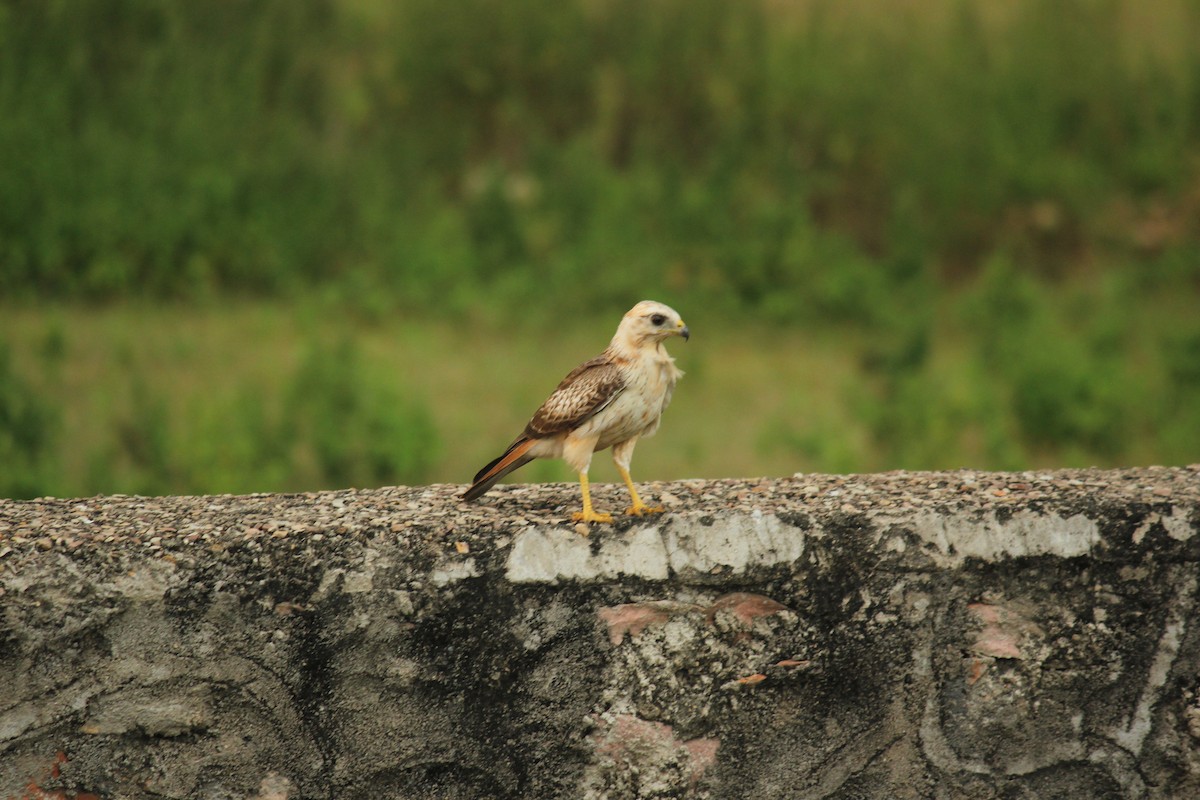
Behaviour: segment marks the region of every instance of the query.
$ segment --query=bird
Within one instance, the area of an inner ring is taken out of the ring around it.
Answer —
[[[636,442],[657,432],[663,412],[670,402],[678,379],[684,376],[664,347],[665,341],[677,335],[687,341],[691,331],[675,310],[661,302],[642,300],[624,315],[608,347],[599,355],[572,369],[535,413],[522,432],[502,454],[481,469],[461,498],[472,502],[490,489],[497,481],[536,458],[562,458],[578,475],[582,498],[582,511],[572,514],[576,523],[610,523],[613,515],[593,510],[587,473],[594,453],[611,447],[613,461],[630,494],[632,503],[625,513],[636,516],[664,513],[663,506],[650,506],[642,501],[628,472]]]

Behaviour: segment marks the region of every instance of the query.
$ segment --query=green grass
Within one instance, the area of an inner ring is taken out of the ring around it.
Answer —
[[[617,318],[539,329],[480,324],[454,325],[438,319],[400,319],[368,324],[311,317],[300,319],[278,304],[242,304],[221,311],[139,306],[99,310],[72,308],[54,311],[6,309],[0,334],[13,348],[16,366],[51,408],[62,409],[55,462],[62,466],[46,488],[60,493],[87,494],[97,491],[241,491],[303,489],[348,484],[300,472],[289,477],[247,469],[215,483],[197,466],[218,443],[230,449],[229,459],[252,446],[246,419],[279,415],[308,349],[318,342],[352,341],[366,374],[404,401],[427,411],[436,436],[428,464],[409,480],[463,482],[508,444],[564,373],[606,346]],[[698,334],[691,344],[674,347],[680,366],[689,372],[660,435],[642,444],[636,457],[635,475],[648,480],[738,474],[785,474],[797,468],[794,457],[771,446],[764,451],[758,419],[784,418],[805,404],[836,412],[836,371],[828,370],[834,359],[793,331],[738,330],[699,316],[691,323]],[[131,458],[113,431],[141,425],[166,442],[165,464]],[[531,466],[523,479],[571,479],[567,468]],[[53,339],[59,355],[54,370],[43,370],[45,341]],[[92,485],[91,463],[101,453],[108,483]],[[320,424],[332,425],[346,411],[332,406]],[[149,472],[176,477],[141,487]],[[714,364],[729,364],[727,379],[714,380]],[[599,480],[612,471],[605,456],[595,472]],[[729,414],[741,405],[748,413]]]
[[[30,457],[0,466],[0,485],[12,496],[109,492],[251,492],[437,481],[464,482],[511,440],[564,373],[605,346],[619,315],[519,324],[398,315],[366,320],[327,300],[300,305],[248,302],[202,308],[137,304],[97,309],[83,306],[2,309],[0,342],[7,342],[12,368],[0,373],[1,423],[5,396],[20,396],[49,423]],[[1200,326],[1187,299],[1143,304],[1121,294],[1078,289],[1075,316],[1046,306],[1041,293],[1019,283],[1000,265],[952,308],[935,308],[921,325],[905,320],[874,334],[850,328],[809,329],[713,313],[702,307],[683,310],[695,335],[671,348],[686,374],[658,436],[639,445],[633,474],[641,480],[918,468],[1001,468],[1194,462],[1200,425]],[[556,463],[532,465],[518,480],[571,480],[569,470]],[[597,481],[616,478],[604,455],[592,475]]]

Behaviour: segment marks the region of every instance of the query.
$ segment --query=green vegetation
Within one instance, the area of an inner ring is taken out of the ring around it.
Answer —
[[[564,371],[602,346],[620,312],[644,296],[678,307],[698,335],[676,354],[689,375],[659,439],[638,451],[636,478],[930,467],[1166,463],[1200,461],[1200,6],[1188,0],[938,0],[880,8],[868,0],[655,0],[460,0],[259,0],[211,5],[132,0],[0,3],[0,415],[0,497],[47,493],[261,491],[467,478],[505,444]],[[527,479],[567,477],[558,467],[536,466]]]

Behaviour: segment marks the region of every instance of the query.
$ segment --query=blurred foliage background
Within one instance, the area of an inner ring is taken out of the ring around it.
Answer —
[[[673,304],[693,328],[693,342],[672,348],[688,375],[657,438],[640,446],[633,475],[641,479],[972,466],[985,469],[1200,461],[1200,4],[1190,0],[550,0],[227,0],[194,4],[155,0],[0,0],[0,496],[271,491],[463,480],[503,448],[565,372],[603,347],[623,310],[646,296]],[[561,465],[532,464],[522,480],[568,479]]]

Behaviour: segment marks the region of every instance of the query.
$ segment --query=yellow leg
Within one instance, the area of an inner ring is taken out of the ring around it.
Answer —
[[[607,513],[598,513],[593,510],[591,502],[587,472],[581,472],[579,475],[583,504],[583,511],[573,514],[573,520],[577,522],[594,523],[592,522],[607,523],[612,523],[612,515]]]
[[[632,506],[626,509],[626,513],[637,516],[652,514],[664,513],[665,509],[661,506],[651,507],[644,504],[641,500],[635,488],[628,470],[618,464],[617,469],[629,491],[632,501]]]

